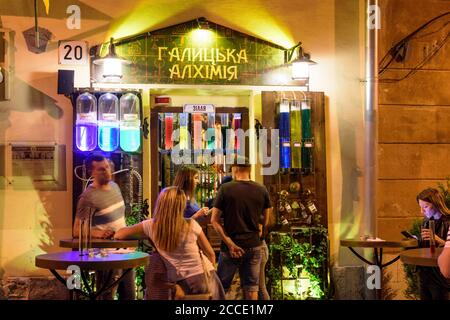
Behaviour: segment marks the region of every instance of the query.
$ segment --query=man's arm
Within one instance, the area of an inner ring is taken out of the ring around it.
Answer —
[[[273,208],[271,207],[269,208],[264,209],[263,213],[264,221],[263,219],[265,229],[267,230],[269,226],[270,219],[272,212]]]
[[[272,213],[273,207],[264,209],[263,213],[262,230],[260,230],[260,237],[265,237],[267,233],[267,231],[270,225],[270,218]],[[263,235],[263,231],[264,229],[264,233]]]
[[[87,219],[92,212],[92,204],[82,195],[79,200],[77,204],[77,210],[72,232],[73,238],[79,238],[79,230],[81,222],[80,217]],[[114,230],[103,230],[93,227],[91,229],[91,236],[94,238],[102,238],[107,239],[111,238],[114,234]]]
[[[91,236],[94,238],[98,238],[109,239],[114,235],[114,231],[109,229],[107,230],[103,230],[93,227],[91,229]],[[79,238],[79,232],[80,224],[81,222],[79,217],[75,217],[72,233],[73,238]]]
[[[220,222],[220,219],[222,212],[218,209],[214,207],[212,211],[211,222],[214,228],[226,245],[229,249],[231,256],[235,258],[241,257],[244,253],[244,250],[235,244],[232,240],[225,232]]]
[[[445,247],[438,259],[438,264],[441,272],[444,276],[445,277],[450,279],[450,245],[446,247]]]
[[[450,279],[450,227],[449,229],[445,246],[442,252],[438,258],[438,264],[441,272],[445,277]]]

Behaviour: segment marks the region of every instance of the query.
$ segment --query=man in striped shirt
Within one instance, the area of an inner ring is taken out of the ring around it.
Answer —
[[[450,279],[450,228],[449,228],[446,241],[445,246],[443,250],[438,259],[438,264],[441,272],[445,277]]]
[[[110,162],[101,155],[91,155],[86,162],[86,166],[87,172],[92,176],[93,181],[79,197],[73,231],[73,235],[76,239],[79,233],[80,219],[88,218],[92,214],[92,224],[91,233],[92,237],[108,239],[113,237],[115,231],[126,226],[125,219],[125,204],[119,187],[112,179],[112,171]],[[120,300],[135,300],[135,294],[134,271],[130,271],[119,284],[118,291]],[[111,293],[103,298],[112,298]],[[104,276],[99,274],[102,278]]]

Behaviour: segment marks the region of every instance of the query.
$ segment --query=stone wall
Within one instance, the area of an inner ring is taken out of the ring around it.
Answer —
[[[55,277],[8,277],[0,282],[0,300],[4,299],[11,300],[69,300],[69,292]]]
[[[409,42],[406,58],[403,62],[394,62],[380,78],[378,132],[379,136],[378,155],[379,166],[378,185],[377,224],[379,237],[386,239],[401,239],[400,231],[410,228],[413,221],[422,217],[415,198],[420,191],[428,187],[437,187],[437,182],[445,182],[445,176],[450,176],[450,47],[448,43],[441,48],[439,52],[416,72],[402,81],[382,82],[387,79],[400,78],[404,76],[436,47],[449,31],[447,27],[439,31]],[[408,0],[380,0],[382,18],[381,23],[379,50],[379,61],[383,58],[388,50],[396,43],[431,19],[449,10],[449,1],[433,0],[412,1]],[[392,276],[390,284],[397,293],[396,299],[402,299],[406,284],[401,262],[397,262],[388,268]],[[427,29],[425,33],[438,30],[437,26]],[[394,255],[398,253],[390,250],[389,254]]]

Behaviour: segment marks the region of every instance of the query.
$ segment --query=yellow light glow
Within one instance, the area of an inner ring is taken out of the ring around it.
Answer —
[[[213,31],[204,29],[196,29],[192,31],[191,31],[189,35],[193,45],[209,46],[209,45],[213,44],[213,43],[215,39],[215,34]]]
[[[166,4],[156,3],[149,0],[140,0],[127,15],[112,22],[109,30],[105,36],[105,42],[111,37],[118,39],[135,35],[151,30],[156,26],[163,24],[168,26],[189,20],[189,16],[181,13],[196,10],[204,10],[211,11],[211,16],[218,15],[222,17],[226,20],[217,22],[228,27],[263,39],[287,48],[291,47],[297,42],[293,39],[291,27],[284,23],[279,19],[274,18],[273,12],[270,12],[265,6],[261,5],[260,0],[251,0],[246,2],[240,6],[231,9],[228,2],[216,2],[212,7],[211,3],[200,0],[192,0],[188,2],[180,3],[175,6],[171,6],[169,11]],[[223,12],[228,12],[224,17]],[[213,18],[211,22],[215,22]]]

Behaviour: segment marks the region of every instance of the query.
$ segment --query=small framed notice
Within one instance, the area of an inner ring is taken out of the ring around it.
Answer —
[[[215,106],[212,104],[185,104],[183,107],[183,112],[186,113],[215,113]]]

